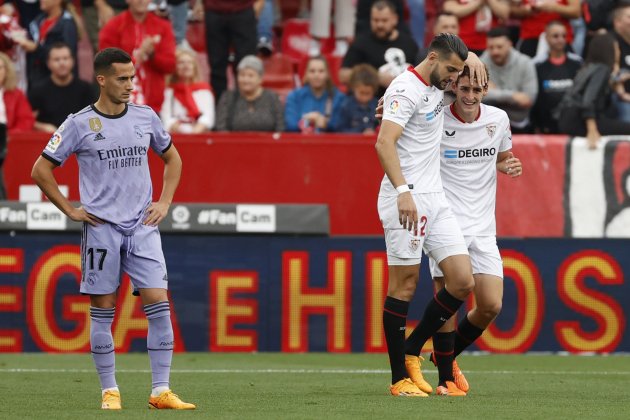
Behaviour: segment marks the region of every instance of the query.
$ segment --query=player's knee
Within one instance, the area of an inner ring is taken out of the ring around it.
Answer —
[[[490,322],[496,318],[500,312],[502,308],[502,303],[499,299],[498,301],[490,303],[478,308],[479,314],[489,322]]]
[[[473,291],[475,285],[474,278],[470,275],[463,275],[452,281],[450,285],[449,290],[457,299],[463,300],[467,298],[469,294]]]

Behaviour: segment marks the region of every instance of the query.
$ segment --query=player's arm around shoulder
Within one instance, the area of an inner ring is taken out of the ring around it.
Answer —
[[[145,213],[145,219],[143,223],[150,226],[156,226],[165,218],[168,213],[169,208],[173,200],[175,192],[180,181],[183,163],[181,158],[175,146],[172,144],[165,152],[160,155],[165,164],[165,168],[163,178],[163,189],[159,200],[151,204],[147,209]]]

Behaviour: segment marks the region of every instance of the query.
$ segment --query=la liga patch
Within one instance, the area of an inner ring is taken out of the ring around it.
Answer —
[[[388,110],[390,114],[396,114],[399,108],[399,103],[397,100],[393,100],[389,103]]]
[[[46,147],[46,150],[53,152],[55,152],[60,144],[62,140],[62,136],[59,132],[55,132],[50,139]]]

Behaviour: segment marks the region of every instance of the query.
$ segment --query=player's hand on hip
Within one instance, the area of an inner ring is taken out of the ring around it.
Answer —
[[[166,216],[168,212],[169,206],[168,204],[160,202],[156,202],[151,204],[145,211],[145,219],[142,223],[149,226],[157,226]]]
[[[380,97],[377,106],[375,110],[375,117],[379,122],[380,123],[382,119],[383,115],[384,103],[384,97]]]
[[[410,192],[404,192],[406,193],[399,194],[397,202],[398,206],[399,216],[399,220],[404,229],[417,231],[418,215],[416,206],[412,196]]]
[[[81,207],[76,208],[67,215],[72,220],[76,222],[84,222],[89,224],[93,226],[96,226],[105,222],[97,217],[89,213],[81,206]]]

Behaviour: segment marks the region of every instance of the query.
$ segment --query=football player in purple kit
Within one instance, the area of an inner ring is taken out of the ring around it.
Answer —
[[[167,213],[180,179],[182,162],[169,134],[164,129],[159,118],[150,107],[129,103],[135,72],[131,57],[121,49],[109,48],[99,52],[94,58],[94,72],[101,92],[97,102],[68,117],[53,135],[32,169],[32,177],[51,202],[73,221],[83,222],[81,249],[82,266],[81,293],[90,295],[90,340],[92,356],[102,385],[102,409],[121,409],[121,399],[115,376],[115,353],[111,328],[113,321],[121,271],[128,274],[142,301],[148,322],[147,347],[152,369],[152,389],[148,407],[160,409],[194,409],[195,405],[184,402],[170,390],[169,380],[174,341],[167,290],[168,282],[166,266],[157,225],[163,220]],[[79,166],[80,207],[74,207],[61,193],[52,172],[74,153]],[[152,203],[152,185],[148,164],[148,149],[153,149],[164,161],[163,189],[159,200]]]

